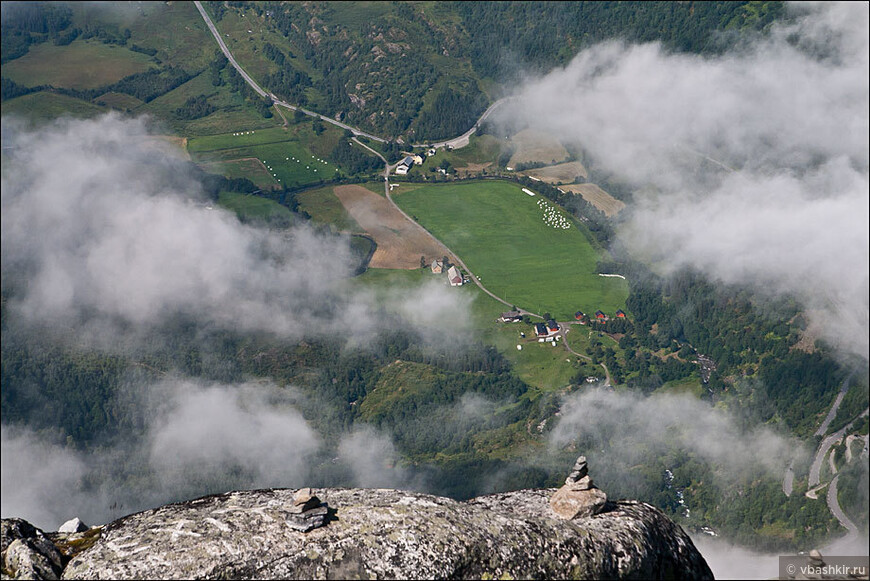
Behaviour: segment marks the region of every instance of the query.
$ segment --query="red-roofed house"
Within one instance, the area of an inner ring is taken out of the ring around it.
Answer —
[[[451,286],[460,286],[463,284],[463,280],[458,270],[455,266],[451,266],[448,270],[448,279]]]

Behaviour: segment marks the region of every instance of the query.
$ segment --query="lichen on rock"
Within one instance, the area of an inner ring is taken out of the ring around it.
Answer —
[[[270,489],[227,493],[169,505],[124,517],[103,527],[94,545],[74,556],[62,573],[64,579],[199,578],[373,579],[392,578],[652,578],[675,577],[713,578],[708,567],[686,534],[655,507],[631,501],[607,502],[607,510],[588,518],[560,519],[548,503],[554,489],[526,490],[485,496],[463,502],[435,496],[389,489],[317,489],[306,491]],[[288,518],[329,505],[323,524],[304,533],[288,525]]]

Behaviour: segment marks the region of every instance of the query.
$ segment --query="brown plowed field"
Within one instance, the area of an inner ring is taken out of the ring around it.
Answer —
[[[350,215],[373,237],[377,244],[377,248],[370,262],[370,266],[374,268],[415,269],[420,267],[420,257],[425,256],[428,263],[449,253],[446,248],[416,224],[409,221],[383,197],[361,186],[355,185],[343,185],[334,187],[334,192]]]

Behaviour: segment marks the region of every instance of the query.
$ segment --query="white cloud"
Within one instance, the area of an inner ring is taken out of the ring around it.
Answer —
[[[142,440],[120,439],[85,452],[62,446],[27,428],[2,425],[2,516],[23,518],[48,531],[76,515],[89,524],[103,524],[128,513],[206,494],[246,488],[293,487],[308,485],[312,472],[311,460],[321,448],[321,440],[291,403],[296,392],[266,384],[206,385],[191,381],[174,379],[139,388],[133,397],[142,408],[140,417],[146,428]]]
[[[725,410],[714,407],[690,394],[654,394],[648,397],[632,392],[615,392],[602,389],[591,389],[569,396],[564,400],[558,423],[550,434],[550,443],[560,448],[578,439],[593,443],[593,450],[603,450],[607,463],[626,468],[645,463],[650,455],[661,456],[671,451],[686,451],[715,467],[728,467],[722,475],[736,479],[741,475],[760,469],[775,477],[783,476],[786,465],[796,455],[805,453],[798,443],[789,440],[764,426],[747,431]]]
[[[4,425],[0,428],[2,451],[0,458],[0,480],[2,487],[0,494],[0,511],[3,517],[20,517],[52,530],[75,515],[67,511],[73,510],[69,505],[70,491],[79,491],[88,468],[81,456],[74,451],[52,443],[28,430],[15,428]],[[79,495],[78,501],[85,500]]]
[[[201,189],[183,167],[148,144],[145,121],[108,116],[93,121],[64,121],[39,131],[19,131],[13,134],[10,167],[2,176],[2,239],[4,272],[23,263],[27,269],[27,293],[9,304],[29,320],[72,321],[84,312],[108,319],[115,318],[140,326],[183,312],[231,328],[264,329],[292,337],[334,326],[329,307],[336,299],[331,295],[336,283],[350,275],[351,258],[346,242],[318,235],[302,225],[281,236],[241,225],[230,212],[207,209],[201,201]]]
[[[398,465],[399,456],[390,438],[386,435],[380,433],[371,426],[358,425],[351,432],[341,439],[338,449],[339,459],[351,469],[355,485],[364,488],[404,488],[408,483],[409,475],[405,469]]]
[[[817,3],[797,6],[798,18],[793,24],[774,27],[769,36],[717,57],[667,53],[659,44],[627,45],[611,41],[582,52],[566,67],[527,82],[519,91],[520,100],[501,114],[518,117],[569,142],[581,143],[601,167],[622,177],[639,189],[619,233],[639,256],[659,262],[666,270],[686,265],[697,267],[715,279],[753,285],[767,294],[793,293],[808,307],[827,338],[846,351],[868,358],[868,247],[868,166],[870,162],[870,91],[868,87],[868,3]]]
[[[284,403],[270,401],[270,396],[280,398],[282,394],[278,388],[261,385],[223,386],[218,385],[203,387],[193,382],[173,382],[168,388],[157,388],[162,395],[171,399],[172,410],[153,422],[149,434],[149,458],[151,466],[160,473],[164,482],[175,480],[180,484],[191,477],[212,482],[219,481],[226,473],[242,475],[248,486],[261,487],[290,487],[304,485],[309,473],[306,462],[320,447],[319,439],[298,411]]]

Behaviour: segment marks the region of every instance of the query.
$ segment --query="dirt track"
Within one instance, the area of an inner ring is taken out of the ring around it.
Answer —
[[[422,229],[407,220],[383,197],[361,186],[355,185],[343,185],[334,187],[334,192],[349,213],[375,240],[378,246],[370,262],[370,266],[374,268],[413,269],[420,267],[420,257],[425,256],[428,263],[449,253],[448,249],[436,241]]]

